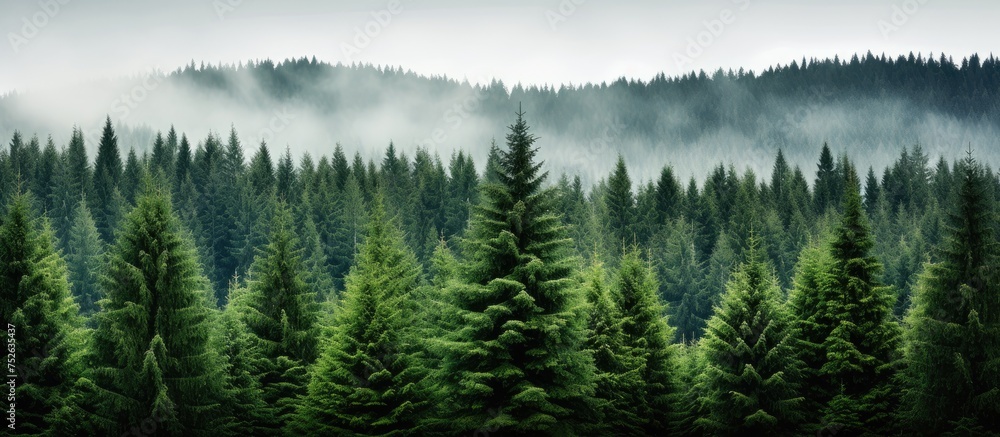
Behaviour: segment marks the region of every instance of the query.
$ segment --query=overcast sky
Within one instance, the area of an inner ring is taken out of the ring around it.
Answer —
[[[844,57],[869,50],[894,55],[907,52],[946,53],[958,59],[975,52],[988,56],[1000,33],[995,21],[1000,5],[995,1],[885,0],[812,1],[770,0],[646,1],[581,0],[429,1],[408,0],[352,1],[176,0],[168,1],[37,0],[0,2],[0,27],[7,43],[0,47],[0,93],[144,72],[154,68],[168,71],[191,62],[232,63],[251,59],[311,56],[334,63],[355,61],[403,67],[422,74],[441,75],[478,82],[495,77],[507,83],[544,84],[599,82],[624,77],[647,79],[661,71],[674,76],[691,70],[744,67],[756,70],[806,57]]]

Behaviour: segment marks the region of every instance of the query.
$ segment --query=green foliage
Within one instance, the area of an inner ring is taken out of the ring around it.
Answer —
[[[1000,346],[998,340],[1000,333],[1000,298],[997,293],[998,279],[994,208],[988,188],[990,174],[969,155],[956,172],[957,188],[948,218],[949,225],[945,240],[939,248],[940,262],[928,265],[918,284],[912,308],[907,317],[906,358],[904,404],[900,415],[912,433],[971,435],[1000,430]]]
[[[80,407],[87,412],[84,427],[100,434],[121,434],[135,429],[152,427],[158,435],[216,435],[226,430],[228,418],[222,415],[223,369],[216,350],[210,347],[215,315],[209,304],[210,289],[199,268],[192,242],[187,238],[171,208],[169,197],[158,188],[147,184],[134,209],[124,219],[116,240],[109,250],[99,283],[104,298],[99,302],[101,309],[94,317],[96,324],[88,350],[86,379],[79,384],[84,393]]]
[[[639,435],[643,433],[645,420],[633,404],[641,395],[645,386],[642,373],[645,364],[642,355],[628,345],[622,329],[623,320],[611,290],[606,284],[607,273],[599,262],[594,262],[584,278],[589,307],[588,322],[588,336],[585,344],[587,349],[593,353],[595,366],[595,397],[600,403],[602,415],[605,419],[602,424],[601,432],[608,433]]]
[[[94,165],[93,196],[87,198],[91,203],[90,207],[94,215],[96,225],[104,241],[110,242],[114,236],[113,232],[117,225],[115,211],[113,210],[115,191],[121,182],[123,170],[120,152],[118,145],[118,140],[111,123],[110,117],[108,117],[103,129]]]
[[[827,248],[829,255],[823,264],[816,264],[817,257],[813,254],[800,269],[796,292],[791,301],[803,333],[800,357],[809,368],[806,383],[814,389],[811,399],[819,410],[813,412],[827,423],[847,415],[855,419],[845,423],[837,422],[845,433],[885,433],[894,425],[892,417],[898,393],[896,382],[896,369],[898,365],[900,328],[892,314],[893,296],[890,289],[879,283],[881,265],[870,253],[873,245],[861,204],[859,183],[852,167],[848,165],[845,170],[846,178],[843,211],[839,224],[834,230]]]
[[[72,387],[81,370],[79,360],[81,337],[78,309],[70,293],[65,263],[58,254],[51,228],[31,210],[29,194],[16,193],[7,204],[7,211],[0,224],[0,270],[0,317],[6,324],[2,340],[5,345],[13,347],[8,358],[14,358],[13,371],[7,368],[16,385],[16,425],[18,434],[41,435],[62,423],[61,416],[71,401]]]
[[[249,332],[251,345],[257,350],[255,377],[260,382],[264,403],[273,410],[261,417],[274,419],[272,423],[256,423],[257,427],[269,429],[273,433],[278,433],[294,412],[297,397],[305,394],[308,381],[307,368],[317,357],[318,324],[318,305],[315,297],[305,280],[298,240],[292,228],[291,213],[285,205],[279,204],[272,223],[267,245],[258,254],[247,275],[246,290],[235,294],[230,303]]]
[[[73,294],[80,307],[80,313],[88,317],[99,309],[97,305],[100,296],[97,285],[100,265],[104,254],[104,246],[100,239],[97,229],[85,200],[81,199],[78,203],[73,215],[73,224],[68,237],[66,257]]]
[[[317,362],[308,391],[290,428],[295,435],[421,435],[418,423],[424,416],[428,402],[423,384],[428,372],[421,364],[417,347],[411,334],[416,306],[414,291],[418,283],[420,268],[411,252],[405,248],[401,235],[386,218],[381,198],[376,198],[365,241],[358,252],[355,263],[346,279],[346,287],[332,336],[323,347],[324,352]]]
[[[625,345],[637,358],[636,368],[640,369],[639,374],[643,385],[633,392],[632,406],[636,415],[641,418],[643,432],[648,435],[662,435],[668,432],[672,407],[672,398],[678,392],[674,384],[675,373],[674,352],[675,348],[670,342],[674,334],[673,329],[667,325],[666,307],[658,296],[658,284],[652,267],[640,258],[638,251],[634,249],[625,253],[615,278],[614,291],[615,302],[621,313],[621,329]]]
[[[802,421],[802,404],[804,399],[800,392],[799,379],[802,363],[795,357],[796,343],[791,321],[784,307],[782,295],[772,269],[761,257],[755,238],[751,237],[746,261],[740,264],[732,275],[719,305],[708,322],[706,332],[699,345],[704,355],[705,366],[697,380],[700,406],[707,412],[695,422],[708,435],[796,435],[798,423]]]
[[[585,432],[589,424],[601,421],[593,409],[594,371],[592,358],[583,349],[586,321],[582,293],[572,282],[573,261],[570,256],[571,244],[554,210],[554,192],[540,188],[547,174],[538,172],[542,164],[535,161],[534,137],[530,134],[522,112],[507,136],[507,150],[499,151],[493,174],[498,182],[485,184],[468,233],[465,247],[464,280],[448,291],[461,327],[447,338],[442,378],[449,393],[443,411],[450,411],[449,423],[455,433],[485,430],[502,433],[537,433],[564,434]]]
[[[709,316],[716,296],[711,295],[712,289],[706,286],[702,274],[703,265],[695,252],[696,231],[693,225],[683,217],[678,219],[654,238],[654,259],[661,279],[661,295],[666,301],[671,302],[673,324],[677,329],[673,340],[685,343],[695,341],[701,336],[705,321]]]
[[[635,226],[634,220],[636,204],[632,189],[632,184],[623,158],[620,154],[614,169],[608,180],[608,190],[605,198],[612,241],[616,247],[622,247],[636,243]]]

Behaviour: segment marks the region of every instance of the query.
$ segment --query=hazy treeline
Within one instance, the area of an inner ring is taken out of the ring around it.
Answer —
[[[0,223],[0,319],[16,328],[3,334],[16,343],[17,433],[62,435],[393,434],[713,435],[742,433],[775,434],[998,433],[1000,344],[995,208],[1000,178],[972,156],[932,162],[920,147],[904,148],[890,167],[866,169],[823,144],[812,182],[779,151],[767,176],[720,165],[699,180],[682,181],[667,162],[656,180],[635,187],[622,158],[608,176],[586,191],[579,176],[552,178],[542,171],[535,138],[519,113],[502,146],[493,145],[482,173],[463,151],[446,160],[422,148],[411,158],[390,144],[379,163],[336,147],[332,156],[272,154],[265,144],[249,153],[235,130],[225,139],[211,135],[194,143],[173,129],[155,135],[150,151],[122,150],[108,118],[93,162],[77,129],[67,145],[14,135],[0,157],[0,188],[6,207]]]
[[[411,157],[419,145],[447,154],[461,149],[481,163],[486,161],[486,145],[507,123],[509,108],[518,102],[534,110],[535,130],[548,146],[539,153],[553,171],[579,174],[588,186],[610,171],[617,153],[622,152],[636,180],[656,179],[661,161],[673,162],[681,178],[704,176],[717,155],[764,175],[778,148],[812,180],[816,145],[826,142],[878,168],[889,165],[898,154],[899,144],[923,144],[929,154],[950,156],[972,142],[983,151],[980,159],[996,167],[1000,162],[991,150],[1000,150],[997,107],[1000,70],[994,56],[954,60],[943,55],[913,55],[894,58],[869,53],[846,59],[804,59],[759,71],[699,71],[676,77],[661,75],[645,80],[623,78],[609,83],[523,86],[486,78],[425,77],[396,67],[330,65],[313,59],[253,61],[243,65],[190,65],[172,72],[138,72],[135,77],[76,85],[72,89],[28,90],[0,98],[0,136],[8,138],[16,128],[26,133],[51,131],[59,144],[70,140],[65,126],[78,122],[90,148],[98,143],[106,114],[110,114],[124,145],[148,153],[156,128],[167,120],[193,137],[204,138],[210,131],[234,123],[246,142],[256,146],[263,140],[276,147],[291,147],[293,154],[330,154],[329,145],[339,142],[369,158],[378,158],[388,138]]]

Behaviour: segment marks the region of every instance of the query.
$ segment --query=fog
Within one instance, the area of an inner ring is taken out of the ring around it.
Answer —
[[[632,97],[623,84],[553,90],[503,86],[498,82],[485,86],[442,78],[429,78],[391,68],[331,66],[302,61],[275,67],[268,62],[253,67],[193,68],[169,73],[153,70],[118,80],[91,81],[80,85],[16,93],[0,99],[0,134],[7,140],[15,129],[26,135],[51,136],[59,148],[67,144],[74,125],[82,128],[92,160],[106,116],[117,125],[123,156],[132,147],[140,154],[150,149],[155,131],[166,132],[172,126],[189,138],[193,147],[213,133],[224,138],[235,127],[249,158],[264,141],[274,157],[288,149],[297,161],[306,151],[317,159],[341,144],[349,156],[359,151],[364,159],[379,161],[390,141],[411,158],[418,146],[438,154],[444,162],[459,148],[470,153],[482,170],[492,140],[502,143],[520,105],[539,140],[540,156],[554,177],[562,173],[581,176],[587,186],[607,176],[619,154],[625,158],[636,184],[656,178],[664,165],[671,165],[684,181],[695,175],[699,181],[720,162],[741,172],[750,169],[760,177],[769,176],[778,147],[811,180],[821,145],[827,142],[836,153],[846,153],[862,167],[873,166],[878,173],[898,156],[902,148],[919,144],[933,158],[958,159],[970,145],[991,166],[997,167],[1000,137],[995,120],[958,117],[893,96],[840,99],[835,91],[816,86],[806,98],[776,95],[752,96],[740,82],[721,82],[689,99]]]

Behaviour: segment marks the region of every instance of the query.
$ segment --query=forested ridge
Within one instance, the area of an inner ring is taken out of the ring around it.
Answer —
[[[409,157],[390,142],[379,162],[336,144],[329,155],[311,156],[244,142],[236,130],[193,139],[171,127],[155,134],[148,149],[123,148],[108,116],[92,161],[82,131],[74,128],[67,145],[16,132],[0,155],[0,292],[5,344],[16,345],[16,434],[107,435],[994,435],[1000,433],[1000,294],[995,228],[1000,175],[977,159],[976,143],[935,158],[918,145],[900,145],[895,163],[881,169],[851,158],[835,143],[815,145],[815,179],[777,150],[769,175],[720,163],[708,173],[682,181],[669,161],[653,180],[635,180],[621,155],[610,174],[588,187],[574,174],[551,174],[537,154],[546,147],[519,110],[480,168],[464,150],[444,157],[425,147]]]
[[[71,140],[69,126],[80,125],[90,155],[95,153],[106,114],[110,114],[122,145],[150,155],[156,132],[169,123],[199,139],[234,124],[251,149],[262,139],[273,145],[290,146],[294,156],[330,154],[329,145],[338,141],[376,161],[390,139],[412,158],[420,146],[445,154],[460,150],[485,163],[487,145],[509,122],[511,108],[520,103],[531,109],[533,130],[547,142],[539,155],[555,172],[579,175],[588,187],[609,172],[617,154],[621,152],[635,177],[655,180],[665,159],[674,163],[679,177],[703,180],[717,156],[730,156],[762,175],[768,174],[775,150],[781,147],[790,163],[801,166],[808,180],[813,180],[816,149],[823,141],[877,169],[890,165],[903,145],[923,144],[929,154],[953,157],[955,148],[976,144],[981,162],[1000,167],[1000,106],[1000,63],[992,53],[956,58],[940,53],[914,53],[896,57],[868,52],[845,58],[801,58],[760,70],[722,69],[579,84],[524,84],[479,77],[427,76],[395,66],[329,64],[312,58],[252,60],[241,64],[192,64],[169,71],[142,71],[131,77],[85,83],[68,90],[22,90],[0,97],[0,138],[11,138],[13,131],[51,133],[61,146]]]

